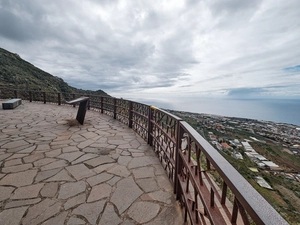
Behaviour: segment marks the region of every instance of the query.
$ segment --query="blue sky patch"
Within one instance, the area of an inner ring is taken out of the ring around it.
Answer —
[[[284,68],[284,71],[293,72],[300,72],[300,65],[296,65],[298,66]]]

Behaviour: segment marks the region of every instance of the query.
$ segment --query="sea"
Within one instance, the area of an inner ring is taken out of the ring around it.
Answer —
[[[133,100],[158,107],[164,109],[168,109],[187,112],[211,114],[216,115],[231,117],[247,118],[252,119],[276,122],[277,123],[281,123],[292,124],[300,127],[300,99],[233,99],[201,98],[191,98],[185,99],[176,98],[172,99],[139,99]]]

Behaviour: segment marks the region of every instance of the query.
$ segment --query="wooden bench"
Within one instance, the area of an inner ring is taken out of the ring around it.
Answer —
[[[17,98],[15,99],[11,99],[7,101],[2,103],[2,108],[5,109],[13,109],[22,104],[22,100]]]
[[[79,103],[79,106],[77,114],[76,119],[80,124],[83,124],[87,108],[89,99],[89,97],[81,97],[70,101],[66,101],[67,104],[71,104],[73,105]]]

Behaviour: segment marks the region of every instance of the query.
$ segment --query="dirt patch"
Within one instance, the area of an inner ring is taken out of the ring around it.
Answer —
[[[294,192],[280,185],[276,185],[275,188],[284,196],[285,196],[286,199],[288,199],[295,209],[296,211],[300,211],[300,200],[294,193]]]
[[[287,148],[283,148],[283,151],[288,153],[289,154],[293,155],[293,153],[288,149]]]
[[[82,125],[75,119],[67,119],[67,124],[70,126],[77,126]]]

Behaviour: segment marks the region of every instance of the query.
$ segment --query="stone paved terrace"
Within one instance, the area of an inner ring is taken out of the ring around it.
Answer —
[[[183,224],[181,209],[172,192],[172,187],[158,159],[152,150],[143,139],[125,125],[110,117],[94,111],[87,111],[84,125],[78,125],[71,121],[76,115],[77,109],[70,106],[59,106],[52,104],[47,104],[23,102],[22,105],[13,110],[0,110],[0,225],[30,225],[41,224],[46,225],[115,224]]]

